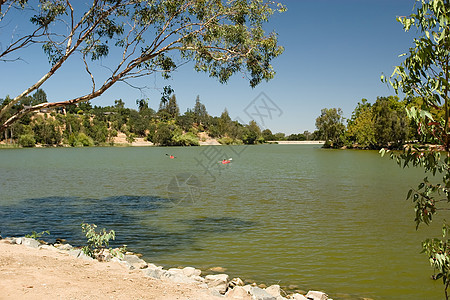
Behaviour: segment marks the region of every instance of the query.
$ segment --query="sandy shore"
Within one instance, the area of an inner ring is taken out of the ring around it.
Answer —
[[[88,261],[71,256],[64,252],[46,249],[35,249],[20,245],[11,244],[0,239],[0,299],[144,299],[196,299],[200,300],[215,299],[221,299],[212,295],[207,290],[195,285],[179,284],[143,276],[140,270],[130,270],[121,264],[114,262],[108,262]]]

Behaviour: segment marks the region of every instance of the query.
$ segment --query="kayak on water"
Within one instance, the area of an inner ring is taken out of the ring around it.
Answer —
[[[228,158],[230,159],[224,159],[220,162],[223,164],[227,164],[231,163],[232,159],[233,158]]]
[[[172,155],[166,154],[167,157],[168,155],[170,159],[172,159],[176,158],[176,157]]]

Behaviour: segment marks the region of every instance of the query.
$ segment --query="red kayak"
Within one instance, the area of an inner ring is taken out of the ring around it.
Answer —
[[[231,160],[228,160],[224,159],[224,161],[223,159],[221,163],[223,164],[227,164],[231,163]]]

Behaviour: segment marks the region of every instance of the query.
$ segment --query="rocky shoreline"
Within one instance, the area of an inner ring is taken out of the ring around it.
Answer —
[[[283,300],[287,299],[300,300],[325,300],[330,299],[325,293],[318,291],[310,291],[305,295],[298,293],[288,294],[281,289],[279,285],[274,285],[264,288],[259,287],[255,284],[249,284],[245,285],[243,280],[239,278],[234,278],[230,279],[228,274],[218,274],[202,276],[202,271],[193,267],[175,268],[165,269],[162,267],[145,261],[135,254],[130,252],[115,256],[113,256],[106,248],[98,260],[111,263],[116,263],[125,267],[129,270],[138,270],[143,277],[148,277],[157,280],[174,283],[181,286],[193,285],[203,290],[214,299],[218,299],[267,300]],[[38,250],[42,249],[46,249],[52,252],[72,256],[78,259],[89,261],[95,261],[95,259],[84,254],[80,248],[74,247],[70,244],[57,242],[53,244],[31,238],[21,237],[10,237],[2,239],[0,235],[0,242],[15,245],[20,245]]]

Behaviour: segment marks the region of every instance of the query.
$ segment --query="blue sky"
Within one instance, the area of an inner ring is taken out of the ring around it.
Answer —
[[[288,11],[273,17],[267,28],[278,32],[279,44],[285,47],[285,52],[272,62],[277,73],[274,79],[252,89],[242,75],[237,74],[225,85],[220,84],[203,73],[196,73],[191,64],[184,65],[168,80],[162,80],[159,75],[151,76],[137,85],[149,87],[142,92],[123,84],[118,84],[100,97],[91,101],[93,105],[113,105],[115,99],[122,99],[128,107],[136,108],[136,99],[149,98],[151,108],[158,109],[162,86],[170,84],[175,91],[181,112],[193,107],[198,94],[211,115],[220,115],[226,107],[231,117],[246,122],[250,121],[252,104],[260,104],[262,97],[273,107],[273,114],[259,123],[273,132],[296,133],[315,130],[315,120],[320,114],[322,108],[341,107],[348,118],[358,102],[364,97],[373,103],[377,96],[393,95],[395,91],[379,81],[381,74],[390,75],[394,67],[401,62],[400,54],[408,51],[413,41],[412,33],[405,33],[395,17],[411,14],[415,0],[285,0]],[[50,68],[40,47],[27,49],[21,56],[24,60],[11,63],[0,62],[0,98],[19,94],[36,81]],[[90,91],[89,79],[80,67],[80,60],[71,61],[50,80],[42,86],[50,101],[66,100]],[[0,42],[5,46],[12,32],[0,29]]]

